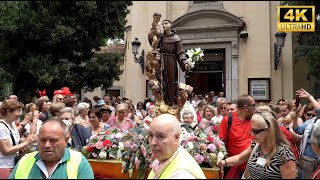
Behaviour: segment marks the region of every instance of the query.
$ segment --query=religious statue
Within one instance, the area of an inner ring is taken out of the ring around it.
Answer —
[[[155,98],[156,102],[156,114],[159,115],[165,113],[169,113],[173,115],[176,115],[179,120],[180,118],[180,111],[187,99],[182,97],[182,91],[192,91],[193,87],[179,84],[178,79],[178,64],[183,72],[190,69],[190,67],[186,60],[187,60],[186,55],[182,47],[181,41],[175,31],[171,29],[172,23],[170,20],[163,20],[162,24],[163,28],[163,31],[157,40],[153,38],[153,34],[149,32],[148,37],[149,42],[152,47],[147,54],[146,70],[146,74],[149,79],[148,87],[152,90],[152,93]],[[157,44],[153,42],[158,41]]]
[[[153,40],[151,45],[154,50],[156,50],[157,47],[160,40],[161,32],[160,28],[160,24],[161,14],[159,13],[154,13],[153,16],[153,21],[151,25],[152,25],[151,29],[149,33],[150,36],[152,36],[152,40]]]

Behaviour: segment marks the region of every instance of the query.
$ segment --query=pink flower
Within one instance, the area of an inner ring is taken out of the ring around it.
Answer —
[[[207,163],[209,163],[209,159],[208,156],[205,156],[203,161]]]
[[[100,150],[100,148],[101,150],[104,146],[102,141],[98,141],[95,145],[96,148]]]
[[[125,144],[125,148],[130,148],[131,147],[131,143],[128,141],[126,141]]]
[[[136,155],[135,160],[135,168],[138,169],[139,169],[140,163],[140,161]]]
[[[194,141],[194,137],[193,136],[189,136],[187,139],[187,141]]]
[[[202,155],[198,154],[195,156],[196,163],[197,162],[199,164],[201,164],[203,162],[204,158]]]
[[[146,157],[146,153],[147,155],[145,147],[142,145],[140,147],[141,152],[144,157]]]
[[[93,158],[96,158],[97,156],[97,154],[93,153],[92,154]]]
[[[203,144],[203,143],[199,145],[199,148],[204,151],[208,150],[207,149],[206,144]]]
[[[214,144],[210,144],[209,143],[208,148],[211,152],[215,152],[216,150],[216,146]]]

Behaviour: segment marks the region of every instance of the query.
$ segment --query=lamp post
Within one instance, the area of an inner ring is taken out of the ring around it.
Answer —
[[[281,56],[281,52],[282,48],[284,45],[285,39],[287,34],[284,32],[277,32],[275,35],[277,42],[278,43],[274,43],[274,69],[277,70],[278,65],[280,62]]]
[[[137,57],[139,46],[140,48],[141,42],[137,39],[139,38],[135,38],[135,40],[131,43],[132,45],[132,52],[134,55],[134,59],[135,63],[139,63],[142,69],[142,73],[144,73],[144,61],[145,63],[144,54],[144,50],[141,51],[141,53],[140,57]]]

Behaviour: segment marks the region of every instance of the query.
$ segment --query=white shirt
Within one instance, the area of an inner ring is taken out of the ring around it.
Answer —
[[[221,115],[217,116],[219,117],[215,116],[211,119],[211,123],[214,124],[220,124],[223,118],[223,116]]]
[[[11,124],[7,124],[2,118],[0,121],[4,122],[9,128],[10,129],[7,128],[4,124],[0,123],[0,138],[1,140],[5,139],[9,139],[11,145],[13,145],[12,138],[11,140],[10,132],[11,131],[12,133],[16,144],[19,144],[20,136],[18,130]],[[11,155],[7,156],[3,155],[0,151],[0,168],[13,168],[14,166],[14,159],[16,155],[16,153],[15,153]],[[11,130],[9,131],[9,129]]]

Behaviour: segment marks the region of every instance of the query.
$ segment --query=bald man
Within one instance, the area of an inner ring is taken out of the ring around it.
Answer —
[[[7,98],[10,99],[14,99],[18,101],[18,97],[15,95],[11,95]]]
[[[12,179],[94,179],[93,171],[88,161],[80,152],[67,148],[66,147],[69,137],[67,127],[61,120],[57,119],[50,119],[42,124],[39,132],[38,141],[38,147],[39,151],[37,151],[24,155],[15,167],[11,174],[9,178]]]
[[[206,178],[202,170],[198,164],[194,159],[185,149],[180,146],[180,123],[176,117],[172,115],[168,114],[163,114],[156,117],[150,124],[148,136],[152,154],[155,159],[151,166],[152,169],[147,179],[196,179],[206,179]]]

